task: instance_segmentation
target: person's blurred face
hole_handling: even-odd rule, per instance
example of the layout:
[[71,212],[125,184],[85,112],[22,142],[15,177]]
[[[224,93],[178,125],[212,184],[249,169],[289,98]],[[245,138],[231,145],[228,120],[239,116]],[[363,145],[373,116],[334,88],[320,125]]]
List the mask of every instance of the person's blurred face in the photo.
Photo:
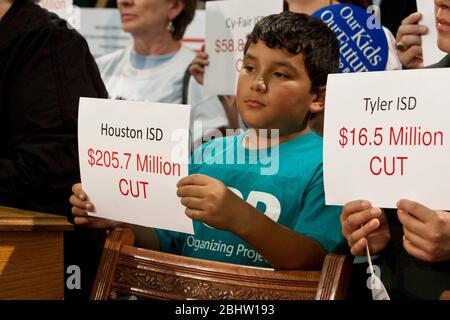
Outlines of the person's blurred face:
[[12,3],[15,1],[13,0],[0,0],[0,21],[2,18],[6,13],[12,5]]
[[450,53],[450,0],[435,0],[435,6],[436,26],[438,37],[437,43],[439,48],[443,51]]
[[144,34],[148,32],[157,33],[167,32],[166,31],[169,21],[173,20],[180,11],[175,14],[173,11],[176,0],[118,0],[118,6],[121,16],[123,30],[134,35],[139,34]]

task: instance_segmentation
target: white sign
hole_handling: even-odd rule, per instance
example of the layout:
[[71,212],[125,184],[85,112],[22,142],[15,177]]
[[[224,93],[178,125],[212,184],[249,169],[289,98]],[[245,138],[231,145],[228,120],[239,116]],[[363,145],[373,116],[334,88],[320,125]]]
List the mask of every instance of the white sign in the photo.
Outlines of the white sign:
[[73,0],[40,0],[37,4],[51,12],[55,13],[62,19],[66,20],[68,23],[68,27],[78,30],[80,29],[80,19],[81,12],[79,7],[73,5]]
[[422,37],[422,42],[423,56],[424,66],[428,66],[438,62],[447,54],[439,49],[437,45],[437,34],[435,16],[435,11],[434,1],[426,0],[417,0],[417,6],[418,10],[422,15],[422,19],[419,23],[428,27],[428,33]]
[[450,178],[450,121],[450,95],[446,94],[450,80],[450,73],[448,69],[431,69],[429,70],[412,70],[329,75],[327,85],[324,134],[324,176],[326,203],[330,205],[342,205],[352,200],[365,199],[371,201],[374,206],[395,209],[397,200],[406,199],[420,202],[436,210],[450,209],[450,198],[447,191]]
[[83,188],[96,208],[90,215],[146,226],[189,233],[193,234],[192,220],[187,217],[176,193],[176,183],[182,178],[188,175],[189,141],[189,128],[190,106],[167,104],[84,98],[80,98],[78,132],[80,169]]
[[189,47],[194,50],[200,50],[205,41],[205,10],[196,10],[195,16],[192,22],[188,26],[184,35],[183,39],[181,40],[183,44]]
[[58,13],[62,12],[71,11],[72,9],[73,4],[73,0],[39,0],[38,5],[52,12]]
[[132,43],[132,38],[130,34],[123,31],[119,10],[112,8],[81,8],[81,28],[80,32],[85,38],[88,43],[91,52],[94,57],[99,57],[120,49],[130,46]]
[[[81,8],[81,27],[80,32],[87,40],[90,50],[94,57],[99,57],[129,46],[133,43],[131,35],[123,31],[119,10],[114,8]],[[205,34],[205,14],[204,10],[197,10],[194,19],[187,28],[182,42],[187,46],[194,50],[200,50],[204,42]]]
[[215,1],[206,3],[206,51],[209,56],[209,65],[205,71],[205,92],[209,95],[235,95],[238,75],[242,66],[243,52],[246,41],[247,34],[251,32],[254,26],[259,20],[265,16],[283,11],[283,2],[280,0],[248,0],[244,1],[238,0],[230,0],[228,1]]

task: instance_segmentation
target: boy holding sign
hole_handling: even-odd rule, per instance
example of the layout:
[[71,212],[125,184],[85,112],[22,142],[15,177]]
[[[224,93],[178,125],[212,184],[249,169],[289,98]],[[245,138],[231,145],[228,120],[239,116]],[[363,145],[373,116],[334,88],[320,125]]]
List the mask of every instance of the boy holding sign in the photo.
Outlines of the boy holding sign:
[[[186,214],[194,220],[194,235],[157,230],[157,246],[160,250],[192,257],[249,265],[290,269],[320,269],[326,252],[337,251],[343,240],[340,230],[339,219],[340,207],[326,206],[324,200],[322,165],[322,139],[308,127],[310,114],[323,111],[326,79],[328,74],[337,71],[339,58],[338,42],[334,34],[323,22],[307,15],[285,12],[280,14],[271,15],[258,22],[249,36],[245,47],[243,68],[239,77],[237,93],[237,104],[242,118],[252,129],[238,135],[213,140],[204,145],[195,152],[190,170],[191,175],[180,180],[177,193],[186,209]],[[76,222],[94,227],[109,227],[115,223],[88,217],[85,210],[92,210],[93,206],[81,189],[81,185],[75,185],[71,201]],[[271,167],[267,168],[267,159],[271,160]]]

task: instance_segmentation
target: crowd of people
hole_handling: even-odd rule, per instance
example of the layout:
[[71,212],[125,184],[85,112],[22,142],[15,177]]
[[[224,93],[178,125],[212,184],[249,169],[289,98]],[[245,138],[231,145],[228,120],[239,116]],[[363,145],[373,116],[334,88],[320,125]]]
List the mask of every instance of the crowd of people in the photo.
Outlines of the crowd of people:
[[[413,199],[398,199],[397,209],[374,208],[369,199],[355,199],[342,207],[325,205],[322,162],[323,128],[327,75],[338,72],[339,60],[339,42],[334,32],[322,21],[311,16],[315,11],[330,5],[345,3],[366,7],[371,4],[367,1],[306,0],[286,0],[284,12],[267,16],[257,23],[247,38],[235,97],[209,96],[203,91],[203,75],[210,61],[204,51],[195,53],[180,43],[198,5],[196,0],[117,0],[123,29],[133,37],[132,45],[94,60],[83,37],[63,20],[41,8],[31,0],[0,0],[0,205],[65,215],[77,226],[75,232],[65,234],[65,265],[79,265],[84,270],[82,291],[66,291],[66,298],[87,298],[95,275],[106,231],[121,224],[135,230],[137,245],[180,255],[231,263],[273,268],[320,270],[325,256],[329,252],[366,256],[366,245],[381,268],[382,281],[393,299],[437,299],[443,291],[450,288],[450,213],[429,208]],[[178,182],[177,193],[188,217],[193,220],[195,235],[137,226],[87,215],[95,207],[80,184],[77,144],[77,125],[78,103],[80,97],[188,104],[192,106],[191,129],[198,120],[205,130],[192,136],[192,160],[201,155],[203,162],[191,161],[189,175]],[[421,14],[410,10],[393,16],[397,21],[400,14],[403,20],[397,30],[395,23],[384,29],[389,49],[386,70],[423,68],[421,37],[429,30],[420,24]],[[442,51],[450,53],[450,0],[434,0],[438,45]],[[268,149],[279,154],[279,169],[274,175],[260,175],[262,164],[247,151]],[[234,158],[236,148],[246,156],[244,164],[218,164],[207,157]],[[208,140],[208,130],[221,130],[243,128],[241,134]],[[219,241],[223,250],[200,250],[191,246],[193,238],[198,242]],[[264,194],[268,200],[262,206],[249,204],[245,199],[254,191]],[[450,59],[447,55],[443,60],[430,68],[450,68]],[[107,1],[86,1],[85,5],[114,6]],[[280,136],[263,135],[267,130],[278,130]],[[253,252],[252,256],[238,253],[237,247],[246,249],[238,252]],[[205,154],[205,150],[214,150],[214,154]]]

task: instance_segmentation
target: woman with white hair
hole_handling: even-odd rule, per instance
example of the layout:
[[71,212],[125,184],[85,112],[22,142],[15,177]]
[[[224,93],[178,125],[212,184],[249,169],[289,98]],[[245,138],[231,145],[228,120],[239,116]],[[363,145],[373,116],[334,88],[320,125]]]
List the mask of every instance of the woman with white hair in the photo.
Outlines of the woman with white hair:
[[[187,27],[191,22],[195,14],[196,6],[196,0],[118,0],[118,6],[121,17],[123,30],[131,35],[133,39],[133,45],[99,58],[97,62],[104,82],[111,98],[116,99],[168,103],[182,103],[183,81],[186,70],[195,56],[194,52],[189,48],[183,45],[181,41]],[[201,88],[191,81],[187,103],[192,106],[191,117],[191,129],[195,121],[202,121],[202,127],[206,129],[228,127],[228,121],[225,113],[217,97],[204,97]],[[192,136],[193,141],[201,139],[203,134],[195,131]]]

